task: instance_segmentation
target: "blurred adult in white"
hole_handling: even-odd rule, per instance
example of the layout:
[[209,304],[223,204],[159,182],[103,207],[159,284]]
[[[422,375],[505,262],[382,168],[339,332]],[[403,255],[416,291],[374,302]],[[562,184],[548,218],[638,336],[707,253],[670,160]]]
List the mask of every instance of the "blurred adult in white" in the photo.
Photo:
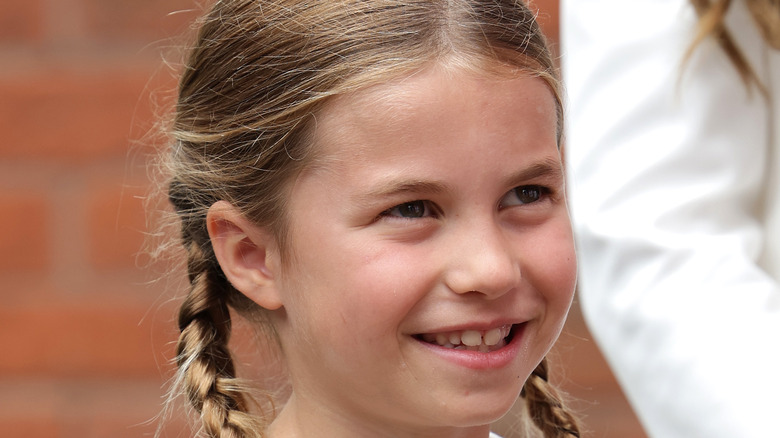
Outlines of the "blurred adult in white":
[[592,331],[650,437],[693,437],[724,438],[780,436],[780,123],[780,5],[776,0],[692,1],[682,0],[562,0],[562,62],[569,99],[566,148],[571,208],[579,244],[581,305]]

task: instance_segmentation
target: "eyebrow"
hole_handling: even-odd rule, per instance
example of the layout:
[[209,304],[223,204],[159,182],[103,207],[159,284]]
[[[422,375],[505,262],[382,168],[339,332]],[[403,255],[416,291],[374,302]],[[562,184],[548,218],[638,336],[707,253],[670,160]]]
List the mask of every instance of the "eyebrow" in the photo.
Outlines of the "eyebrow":
[[[451,191],[451,187],[447,184],[441,182],[420,180],[416,179],[396,180],[390,178],[387,182],[377,184],[378,188],[367,191],[355,196],[355,202],[362,204],[369,204],[378,199],[384,199],[412,193],[417,194],[439,194]],[[507,178],[508,185],[520,185],[525,181],[543,178],[558,181],[563,179],[563,171],[560,162],[552,158],[548,158],[523,169]]]
[[551,158],[547,158],[528,167],[514,174],[510,181],[519,182],[541,178],[546,178],[558,180],[563,180],[564,176],[562,167],[559,161]]
[[440,194],[449,191],[449,186],[443,183],[433,181],[409,180],[391,181],[385,184],[378,184],[379,188],[362,193],[355,197],[356,202],[362,204],[369,204],[378,199],[385,199],[411,193]]

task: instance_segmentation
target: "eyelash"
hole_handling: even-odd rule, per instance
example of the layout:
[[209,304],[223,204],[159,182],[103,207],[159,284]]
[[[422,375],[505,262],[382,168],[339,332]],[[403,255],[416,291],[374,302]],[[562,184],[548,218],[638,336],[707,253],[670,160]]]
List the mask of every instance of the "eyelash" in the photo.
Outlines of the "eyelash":
[[[522,205],[528,205],[540,202],[551,195],[552,192],[550,188],[539,185],[525,185],[516,187],[506,193],[499,204],[499,209]],[[430,217],[437,218],[440,214],[438,207],[430,201],[426,200],[416,200],[396,205],[382,212],[379,217],[392,217],[402,219],[418,219],[426,217]],[[504,201],[510,194],[514,194],[519,202],[507,205]],[[521,197],[526,197],[529,191],[535,191],[534,197],[537,199],[526,200],[522,200]],[[402,209],[407,209],[407,212],[412,209],[411,213],[420,215],[404,216]]]
[[[407,202],[391,207],[380,214],[381,217],[388,216],[401,219],[416,219],[426,217],[439,217],[438,209],[431,201],[423,200],[414,200],[416,201]],[[395,210],[401,213],[401,208],[417,207],[417,210],[421,212],[422,216],[404,216],[401,214],[393,214]]]
[[[517,205],[526,205],[538,203],[551,196],[552,190],[548,187],[540,185],[525,185],[516,187],[508,192],[501,201],[499,208],[501,209]],[[506,205],[505,206],[504,201],[509,194],[514,194],[520,202],[516,204]],[[525,201],[520,198],[526,196],[528,191],[534,191],[536,199],[535,199]]]

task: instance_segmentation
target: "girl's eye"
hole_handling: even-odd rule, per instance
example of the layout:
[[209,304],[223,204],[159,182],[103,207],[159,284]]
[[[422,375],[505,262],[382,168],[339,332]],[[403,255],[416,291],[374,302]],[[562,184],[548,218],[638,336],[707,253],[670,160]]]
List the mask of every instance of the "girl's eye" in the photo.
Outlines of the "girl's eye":
[[527,204],[538,201],[543,195],[541,187],[537,186],[525,186],[523,187],[519,187],[514,189],[515,194],[520,202],[524,204]]
[[500,205],[502,208],[511,206],[531,204],[539,201],[549,194],[549,189],[538,185],[530,185],[526,186],[520,186],[513,189],[505,196]]
[[434,214],[429,202],[420,200],[405,203],[398,205],[387,210],[381,215],[386,216],[391,216],[405,218],[419,218],[431,216]]

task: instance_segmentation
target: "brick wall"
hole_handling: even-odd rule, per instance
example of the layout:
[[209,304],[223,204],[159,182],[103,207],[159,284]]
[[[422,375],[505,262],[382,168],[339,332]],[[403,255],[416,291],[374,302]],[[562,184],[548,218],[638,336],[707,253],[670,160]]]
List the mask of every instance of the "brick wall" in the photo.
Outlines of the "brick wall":
[[[146,228],[142,200],[149,186],[144,165],[155,144],[145,136],[153,127],[156,109],[149,94],[175,87],[160,59],[166,47],[178,44],[167,39],[180,34],[194,16],[192,0],[28,0],[0,2],[0,179],[0,295],[0,428],[5,436],[44,437],[138,437],[153,434],[165,383],[171,374],[167,362],[173,353],[175,294],[163,284],[149,282],[155,275],[140,267],[144,258],[137,258]],[[582,401],[578,403],[593,437],[644,437],[575,310],[557,357],[566,374],[566,388]],[[549,35],[557,35],[557,2],[538,0],[542,21]],[[166,436],[188,436],[180,418],[171,423]]]

